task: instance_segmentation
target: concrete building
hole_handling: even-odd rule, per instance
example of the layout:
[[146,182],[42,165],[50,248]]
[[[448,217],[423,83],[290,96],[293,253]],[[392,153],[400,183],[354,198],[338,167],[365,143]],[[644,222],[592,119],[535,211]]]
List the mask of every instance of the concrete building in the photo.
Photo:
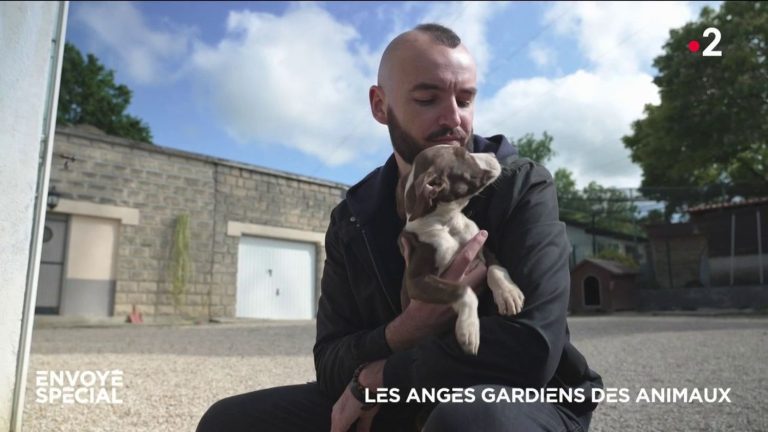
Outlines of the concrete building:
[[643,236],[634,236],[597,227],[593,228],[590,224],[568,219],[560,218],[566,225],[566,232],[571,244],[570,266],[572,270],[585,259],[591,257],[605,249],[613,249],[635,259],[639,263],[646,262],[646,251],[647,239]]
[[[47,213],[36,309],[38,313],[125,317],[135,308],[146,317],[243,317],[293,319],[314,318],[324,255],[324,237],[332,208],[341,200],[347,186],[259,167],[108,136],[90,127],[56,129],[49,193],[59,196],[58,204]],[[188,246],[181,251],[178,230],[187,224]]]

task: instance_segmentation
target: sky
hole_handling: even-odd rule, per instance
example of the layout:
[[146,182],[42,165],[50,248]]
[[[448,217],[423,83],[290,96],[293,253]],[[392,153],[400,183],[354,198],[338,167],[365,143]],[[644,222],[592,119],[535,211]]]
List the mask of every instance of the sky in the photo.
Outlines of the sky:
[[717,8],[718,2],[583,2],[70,2],[67,39],[82,51],[95,54],[134,94],[128,112],[148,122],[156,144],[350,185],[355,184],[392,154],[387,129],[371,118],[367,90],[374,83],[381,53],[394,36],[423,22],[438,22],[454,29],[477,60],[479,81],[474,130],[482,136],[501,134],[515,139],[529,132],[539,137],[545,131],[552,135],[556,156],[545,165],[553,174],[559,167],[572,171],[579,190],[593,180],[606,187],[637,188],[643,173],[631,160],[620,138],[630,133],[632,121],[642,118],[644,105],[659,102],[658,88],[653,84],[653,58],[661,54],[670,30],[697,18],[704,4]]

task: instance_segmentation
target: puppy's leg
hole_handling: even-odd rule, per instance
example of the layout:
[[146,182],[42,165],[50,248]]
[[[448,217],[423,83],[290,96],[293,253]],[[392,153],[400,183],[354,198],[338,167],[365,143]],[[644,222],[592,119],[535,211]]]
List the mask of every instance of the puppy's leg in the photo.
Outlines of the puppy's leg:
[[458,314],[455,331],[458,343],[466,353],[476,355],[478,351],[480,342],[480,325],[477,312],[478,302],[477,296],[471,288],[466,287],[463,297],[452,304],[453,308]]
[[480,341],[480,325],[477,312],[478,302],[477,296],[471,288],[458,283],[444,280],[432,275],[410,281],[409,291],[411,298],[433,303],[450,304],[458,315],[455,327],[457,341],[464,351],[470,354],[476,354],[478,350]]
[[518,314],[522,309],[524,301],[524,296],[521,290],[511,279],[506,269],[502,267],[494,255],[488,248],[484,248],[484,255],[488,269],[487,274],[487,280],[489,288],[491,289],[500,314],[509,316]]

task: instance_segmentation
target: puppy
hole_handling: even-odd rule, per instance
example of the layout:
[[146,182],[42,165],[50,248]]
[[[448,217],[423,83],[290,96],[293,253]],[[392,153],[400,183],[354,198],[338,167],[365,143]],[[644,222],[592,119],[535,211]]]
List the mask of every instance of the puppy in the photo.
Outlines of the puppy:
[[[460,146],[437,145],[421,151],[415,159],[410,172],[399,180],[397,192],[397,208],[402,218],[408,218],[399,239],[401,253],[406,243],[409,248],[408,264],[403,283],[403,290],[410,298],[430,303],[451,304],[458,315],[455,329],[458,342],[466,353],[477,354],[480,341],[477,296],[471,287],[438,278],[451,263],[453,257],[479,230],[476,224],[460,212],[470,200],[498,177],[501,171],[499,163],[492,153],[472,154]],[[498,262],[487,247],[477,257],[488,265],[487,280],[500,314],[513,315],[521,311],[524,299],[523,293],[512,281],[507,272]]]

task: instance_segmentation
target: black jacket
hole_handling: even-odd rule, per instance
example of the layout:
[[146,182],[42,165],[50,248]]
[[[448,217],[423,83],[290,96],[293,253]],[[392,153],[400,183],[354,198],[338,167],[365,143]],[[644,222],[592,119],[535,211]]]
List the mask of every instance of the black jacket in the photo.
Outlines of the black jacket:
[[517,149],[501,135],[486,139],[474,135],[472,152],[494,152],[504,168],[499,179],[471,201],[463,212],[490,234],[487,242],[525,296],[524,310],[512,318],[498,316],[490,289],[480,295],[481,341],[478,356],[464,355],[452,331],[428,340],[413,349],[393,354],[385,339],[384,327],[401,312],[400,289],[405,264],[397,245],[397,238],[404,224],[397,216],[394,196],[398,175],[394,156],[347,191],[346,198],[333,210],[326,238],[326,259],[321,285],[314,356],[318,382],[333,400],[339,397],[350,380],[355,368],[362,363],[387,358],[384,373],[384,387],[399,388],[402,396],[411,388],[470,386],[480,384],[501,384],[518,387],[581,387],[588,401],[580,404],[566,404],[577,416],[590,411],[597,405],[589,401],[590,387],[602,387],[601,377],[589,369],[583,356],[570,344],[566,319],[570,287],[569,260],[570,248],[565,226],[559,219],[555,185],[549,172],[543,166],[517,156]]

